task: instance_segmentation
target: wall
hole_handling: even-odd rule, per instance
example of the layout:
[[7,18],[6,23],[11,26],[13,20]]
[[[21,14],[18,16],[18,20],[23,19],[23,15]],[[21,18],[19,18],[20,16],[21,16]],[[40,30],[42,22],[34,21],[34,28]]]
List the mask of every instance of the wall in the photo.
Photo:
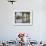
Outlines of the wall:
[[[40,41],[41,40],[45,41],[43,40],[46,40],[46,35],[45,37],[46,33],[46,20],[45,22],[46,18],[46,0],[17,0],[16,3],[13,4],[13,5],[9,2],[6,1],[8,0],[0,0],[0,40],[12,40],[10,39],[14,40],[17,36],[18,32],[25,32],[30,34],[32,39],[35,40]],[[27,10],[32,10],[33,12],[33,25],[31,26],[15,26],[14,21],[14,17],[15,15],[14,14],[15,10],[24,10],[22,9]]]

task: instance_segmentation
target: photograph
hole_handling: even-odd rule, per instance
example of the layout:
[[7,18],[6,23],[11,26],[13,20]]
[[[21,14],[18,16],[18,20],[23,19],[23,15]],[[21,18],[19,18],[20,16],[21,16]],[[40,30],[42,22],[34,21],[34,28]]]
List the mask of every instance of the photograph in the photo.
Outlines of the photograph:
[[28,11],[18,11],[20,12],[15,12],[15,24],[18,25],[32,25],[32,12]]

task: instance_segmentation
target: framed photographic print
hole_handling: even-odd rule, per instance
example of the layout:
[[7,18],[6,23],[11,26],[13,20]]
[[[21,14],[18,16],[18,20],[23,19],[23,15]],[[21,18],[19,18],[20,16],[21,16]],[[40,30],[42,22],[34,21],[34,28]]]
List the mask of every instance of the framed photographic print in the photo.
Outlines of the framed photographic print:
[[25,25],[32,25],[32,11],[15,11],[15,25],[19,25],[17,26],[22,25],[23,27],[23,25],[27,26]]

